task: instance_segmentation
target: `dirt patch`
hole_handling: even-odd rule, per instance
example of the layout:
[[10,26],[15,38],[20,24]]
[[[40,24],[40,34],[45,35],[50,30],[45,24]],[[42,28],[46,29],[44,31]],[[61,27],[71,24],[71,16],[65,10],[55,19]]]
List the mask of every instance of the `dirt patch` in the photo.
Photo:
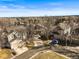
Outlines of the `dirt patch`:
[[0,49],[0,59],[10,59],[12,57],[11,50],[9,49]]
[[34,56],[30,59],[69,59],[64,56],[56,53],[50,50],[47,51],[43,51],[39,53],[38,53]]

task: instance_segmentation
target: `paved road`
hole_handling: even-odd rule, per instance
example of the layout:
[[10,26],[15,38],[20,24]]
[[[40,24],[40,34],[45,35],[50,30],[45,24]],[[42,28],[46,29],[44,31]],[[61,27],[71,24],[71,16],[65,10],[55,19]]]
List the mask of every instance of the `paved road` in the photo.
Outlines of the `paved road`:
[[[47,50],[50,48],[48,47],[42,47],[40,48],[32,49],[28,51],[27,51],[20,55],[13,59],[28,59],[34,55],[36,53],[40,51]],[[73,59],[79,59],[79,53],[76,53],[72,51],[67,50],[63,48],[57,49],[59,48],[54,48],[53,46],[53,49],[50,49],[56,52],[67,56],[72,58]]]
[[79,52],[77,52],[71,51],[65,48],[54,48],[53,46],[52,50],[58,53],[62,54],[71,58],[72,59],[79,59]]
[[18,56],[15,56],[17,57],[13,59],[28,59],[34,55],[36,53],[40,51],[42,51],[48,49],[48,47],[40,47],[42,48],[38,48],[32,49],[28,51],[27,51],[22,54]]

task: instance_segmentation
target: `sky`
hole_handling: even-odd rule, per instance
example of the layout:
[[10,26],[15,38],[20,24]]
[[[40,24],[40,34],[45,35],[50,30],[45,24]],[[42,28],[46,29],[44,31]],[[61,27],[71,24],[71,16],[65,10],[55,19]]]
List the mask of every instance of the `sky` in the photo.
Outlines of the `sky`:
[[56,16],[71,15],[79,15],[79,0],[0,0],[0,17],[14,17],[25,16],[23,17],[28,16]]

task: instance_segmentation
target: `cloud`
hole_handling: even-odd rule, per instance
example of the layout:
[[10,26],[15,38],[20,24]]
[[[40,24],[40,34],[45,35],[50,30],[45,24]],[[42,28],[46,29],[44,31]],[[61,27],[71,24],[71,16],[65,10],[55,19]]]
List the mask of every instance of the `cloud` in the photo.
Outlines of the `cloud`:
[[59,2],[50,2],[52,3],[48,3],[48,5],[53,6],[60,6],[65,5],[63,3]]
[[[51,10],[43,10],[29,9],[3,9],[1,10],[0,8],[0,17],[12,17],[25,16],[47,16],[45,15],[50,16],[54,16],[67,15],[79,15],[79,9],[63,9],[59,8],[61,9]],[[3,12],[2,13],[2,11],[3,11]]]
[[4,9],[9,7],[8,6],[2,5],[0,5],[0,9]]
[[7,5],[3,4],[5,5],[0,5],[0,9],[25,9],[26,7],[27,6],[16,4],[9,4]]
[[9,4],[10,7],[19,8],[23,8],[21,9],[27,8],[25,6],[21,5],[13,4]]
[[[64,7],[65,7],[63,3],[59,2],[52,2],[39,5],[37,4],[38,5],[34,4],[36,5],[30,4],[28,7],[28,4],[24,4],[26,5],[22,4],[24,5],[20,4],[21,3],[17,4],[19,3],[15,4],[12,3],[12,2],[8,4],[6,4],[2,5],[4,4],[0,5],[0,17],[12,17],[25,16],[43,16],[47,15],[48,16],[52,16],[65,15],[79,15],[79,8],[73,8],[75,9],[71,8],[68,8],[68,5],[65,9]],[[17,1],[15,0],[0,0],[3,1]],[[56,7],[53,7],[54,6]],[[45,8],[47,9],[44,9]]]

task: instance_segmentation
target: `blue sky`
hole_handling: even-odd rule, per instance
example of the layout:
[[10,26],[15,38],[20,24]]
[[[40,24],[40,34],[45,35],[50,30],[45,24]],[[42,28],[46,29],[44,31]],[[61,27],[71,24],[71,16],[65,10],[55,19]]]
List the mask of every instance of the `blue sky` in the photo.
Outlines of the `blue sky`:
[[79,0],[0,0],[0,17],[8,17],[23,16],[53,16],[68,15],[79,15]]

